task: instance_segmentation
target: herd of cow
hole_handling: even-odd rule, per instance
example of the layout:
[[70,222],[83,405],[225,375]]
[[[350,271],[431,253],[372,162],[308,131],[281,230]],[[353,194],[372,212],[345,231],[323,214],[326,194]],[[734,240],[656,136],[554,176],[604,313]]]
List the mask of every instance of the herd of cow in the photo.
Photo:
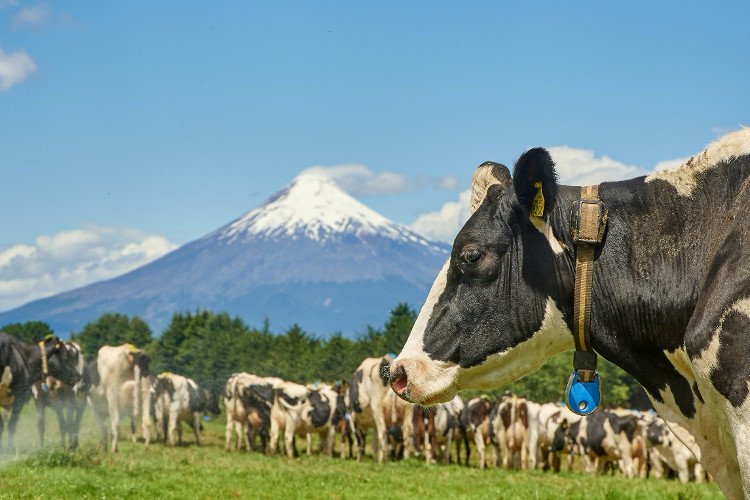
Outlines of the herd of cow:
[[[373,460],[380,462],[421,453],[428,462],[450,462],[454,441],[457,461],[468,465],[472,441],[478,453],[479,468],[485,468],[487,446],[492,449],[493,463],[508,468],[560,468],[563,456],[570,469],[575,454],[579,454],[584,471],[601,471],[609,465],[626,477],[662,476],[672,471],[683,481],[704,479],[704,472],[692,453],[673,435],[658,416],[626,410],[600,411],[583,418],[557,403],[540,404],[508,393],[499,398],[478,397],[467,401],[457,398],[429,410],[398,398],[388,385],[392,355],[365,359],[349,381],[343,383],[303,385],[273,377],[236,373],[227,380],[222,398],[227,417],[225,450],[236,448],[256,449],[260,439],[260,450],[275,454],[280,434],[284,434],[284,450],[290,458],[296,454],[295,435],[307,439],[307,454],[312,454],[312,434],[319,434],[320,451],[333,457],[335,434],[341,434],[340,456],[363,458],[368,430],[374,428],[372,443]],[[51,406],[58,416],[63,446],[77,447],[82,412],[89,403],[99,425],[104,446],[117,451],[120,416],[131,416],[131,438],[136,440],[135,423],[140,418],[142,437],[147,448],[150,444],[152,416],[155,423],[156,437],[171,446],[182,442],[181,422],[185,421],[193,428],[196,444],[200,443],[201,417],[209,412],[219,414],[218,398],[185,376],[169,373],[149,376],[147,356],[131,344],[101,347],[95,359],[86,363],[77,344],[52,337],[33,345],[0,332],[0,405],[8,419],[8,448],[13,449],[13,437],[20,410],[32,396],[37,408],[40,445],[44,445],[44,407]],[[0,440],[3,432],[3,415],[0,415]],[[103,422],[110,417],[110,432]]]

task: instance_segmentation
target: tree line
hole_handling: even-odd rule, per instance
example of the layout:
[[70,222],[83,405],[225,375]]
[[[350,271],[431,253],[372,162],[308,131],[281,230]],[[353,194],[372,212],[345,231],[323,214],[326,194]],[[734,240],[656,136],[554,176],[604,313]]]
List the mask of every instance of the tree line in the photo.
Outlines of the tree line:
[[[337,332],[325,339],[307,332],[296,323],[280,332],[272,332],[267,319],[260,329],[248,327],[243,320],[225,313],[202,310],[175,313],[160,337],[155,337],[147,323],[137,316],[130,317],[117,313],[106,313],[77,332],[71,333],[70,339],[80,344],[87,359],[93,359],[101,346],[131,343],[144,350],[150,358],[150,371],[154,374],[168,371],[188,376],[204,387],[220,392],[230,374],[243,371],[265,376],[273,376],[300,383],[348,381],[364,358],[381,356],[388,353],[397,354],[403,346],[418,314],[407,303],[398,303],[381,327],[368,326],[354,340]],[[490,391],[465,391],[464,398],[485,394],[491,396],[508,390],[539,402],[560,401],[572,368],[572,351],[552,357],[540,370],[507,386]],[[629,374],[600,357],[598,369],[602,388],[602,404],[607,407],[650,408],[650,403],[641,387]],[[29,342],[53,332],[45,322],[34,321],[5,325],[1,330]]]

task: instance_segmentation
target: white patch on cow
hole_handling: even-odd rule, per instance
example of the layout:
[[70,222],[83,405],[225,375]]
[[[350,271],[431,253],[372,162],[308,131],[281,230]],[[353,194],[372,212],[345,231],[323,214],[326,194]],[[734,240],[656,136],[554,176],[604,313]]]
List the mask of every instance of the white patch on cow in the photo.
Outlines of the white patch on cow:
[[530,218],[535,228],[541,232],[547,239],[554,253],[558,255],[563,253],[565,245],[560,241],[556,237],[551,226],[544,220],[538,217],[531,216]]
[[744,127],[739,130],[731,133],[708,145],[702,153],[692,157],[684,164],[676,168],[661,170],[646,177],[645,181],[663,180],[674,186],[680,196],[690,197],[697,186],[697,176],[701,173],[706,171],[721,163],[743,155],[750,155],[750,127]]
[[498,387],[512,382],[539,369],[549,358],[561,352],[574,349],[574,341],[573,336],[554,300],[548,297],[545,309],[545,315],[540,329],[525,341],[506,351],[492,355],[483,363],[475,367],[459,369],[457,385],[458,390],[467,389],[486,389]]

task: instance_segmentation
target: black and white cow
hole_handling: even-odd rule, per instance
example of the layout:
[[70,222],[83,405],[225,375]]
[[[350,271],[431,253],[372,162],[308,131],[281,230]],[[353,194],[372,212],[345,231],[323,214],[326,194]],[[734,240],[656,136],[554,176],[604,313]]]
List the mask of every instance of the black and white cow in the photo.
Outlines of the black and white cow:
[[[593,268],[593,297],[591,305],[591,343],[595,351],[634,376],[646,390],[660,416],[712,474],[724,494],[731,499],[750,497],[750,309],[750,129],[743,128],[718,140],[679,167],[626,181],[601,183],[597,194],[608,210],[608,221],[602,243],[596,247]],[[472,215],[455,239],[450,258],[437,277],[405,345],[391,368],[391,385],[398,395],[425,406],[451,399],[458,390],[502,386],[538,369],[551,355],[574,349],[573,324],[575,248],[569,227],[572,203],[581,199],[581,188],[558,185],[553,161],[547,151],[539,147],[525,152],[516,162],[512,179],[507,167],[486,162],[476,171],[472,188]],[[531,215],[530,209],[540,190],[545,201],[541,218]]]
[[584,469],[588,472],[602,472],[608,462],[619,468],[625,477],[637,477],[637,467],[633,466],[632,444],[638,430],[638,418],[631,414],[619,415],[611,411],[601,410],[570,424],[563,418],[557,431],[551,449],[555,453],[563,449],[566,439],[576,446],[581,455]]
[[261,451],[265,451],[270,429],[270,414],[274,399],[274,393],[273,388],[285,382],[277,377],[264,377],[244,372],[240,372],[232,375],[226,382],[224,394],[224,405],[227,417],[225,450],[230,451],[230,443],[233,431],[237,434],[236,450],[240,450],[243,439],[248,451],[254,448],[255,437],[259,435],[261,442]]
[[160,373],[155,379],[153,386],[157,440],[164,438],[168,445],[172,448],[175,444],[174,434],[176,429],[178,436],[178,444],[182,446],[182,421],[186,422],[194,429],[195,441],[196,445],[200,445],[201,417],[208,412],[218,415],[221,411],[218,407],[216,398],[208,391],[199,387],[195,381],[187,377],[169,372]]
[[[75,368],[76,360],[64,346],[63,341],[55,336],[33,344],[21,341],[12,336],[0,331],[0,407],[11,412],[8,422],[8,449],[13,450],[16,425],[22,408],[32,395],[32,386],[38,381],[44,380],[48,376],[58,379],[71,387],[80,380],[80,375]],[[4,429],[4,421],[0,414],[0,440]],[[43,434],[39,435],[43,446]]]
[[83,414],[86,407],[89,389],[92,383],[92,377],[79,345],[73,342],[64,342],[63,347],[66,351],[65,356],[68,364],[73,365],[80,378],[76,383],[72,386],[57,378],[50,375],[35,382],[32,387],[32,391],[37,411],[37,423],[41,442],[44,443],[45,425],[45,410],[47,406],[51,407],[57,416],[62,446],[68,445],[72,450],[78,446],[78,435]]
[[[460,437],[457,441],[456,449],[457,451],[457,461],[460,465],[461,459],[461,454],[460,450],[462,442],[466,450],[465,465],[469,466],[470,449],[469,442],[473,441],[477,449],[479,457],[479,468],[484,469],[486,465],[486,447],[490,440],[490,414],[497,405],[497,401],[492,401],[486,397],[477,397],[467,401],[460,413],[458,426]],[[493,447],[494,459],[494,465],[497,465],[497,453]]]
[[685,445],[675,437],[661,418],[656,417],[649,424],[647,428],[647,439],[652,468],[651,472],[656,477],[662,477],[664,473],[664,465],[676,472],[680,482],[687,483],[691,477],[697,482],[703,482],[703,472],[701,464]]

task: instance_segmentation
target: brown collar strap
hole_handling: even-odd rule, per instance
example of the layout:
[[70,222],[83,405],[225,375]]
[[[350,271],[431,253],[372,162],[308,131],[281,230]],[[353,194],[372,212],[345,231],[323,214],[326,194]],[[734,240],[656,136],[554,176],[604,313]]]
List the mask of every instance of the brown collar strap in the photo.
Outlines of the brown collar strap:
[[573,241],[576,246],[574,306],[573,328],[576,352],[574,356],[574,368],[578,373],[579,380],[583,382],[594,382],[597,358],[590,341],[590,320],[593,274],[593,266],[595,254],[595,247],[602,242],[607,220],[607,209],[599,199],[598,192],[598,185],[594,186],[586,186],[581,189],[581,199],[574,201],[571,210],[570,226]]

